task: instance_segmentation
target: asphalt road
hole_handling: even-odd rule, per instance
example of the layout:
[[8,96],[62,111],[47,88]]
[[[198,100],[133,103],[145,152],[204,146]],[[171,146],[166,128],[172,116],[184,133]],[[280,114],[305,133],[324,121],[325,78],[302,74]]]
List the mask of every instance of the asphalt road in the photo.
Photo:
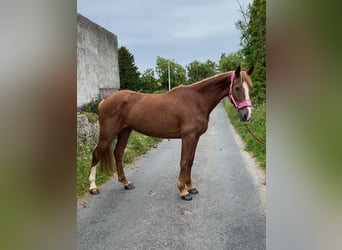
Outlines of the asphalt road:
[[193,201],[185,201],[180,199],[176,185],[179,172],[180,152],[180,140],[163,140],[157,148],[152,150],[126,169],[126,175],[128,179],[135,183],[136,189],[129,191],[124,190],[122,184],[117,182],[116,177],[100,188],[101,193],[96,196],[88,195],[78,202],[77,215],[77,233],[78,249],[139,249],[143,250],[150,249],[174,249],[178,250],[185,249],[226,249],[257,250],[266,248],[266,227],[264,186],[250,165],[241,152],[241,146],[236,141],[230,124],[224,112],[223,106],[219,104],[212,113],[208,130],[201,138],[198,146],[192,171],[192,180],[199,190],[199,194],[193,196]]

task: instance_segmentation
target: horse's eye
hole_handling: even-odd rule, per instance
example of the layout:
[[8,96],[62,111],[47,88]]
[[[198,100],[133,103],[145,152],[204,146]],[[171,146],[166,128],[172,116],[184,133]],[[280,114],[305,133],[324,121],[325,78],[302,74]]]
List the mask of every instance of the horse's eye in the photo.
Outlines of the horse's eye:
[[239,87],[235,87],[235,90],[238,91],[241,89]]

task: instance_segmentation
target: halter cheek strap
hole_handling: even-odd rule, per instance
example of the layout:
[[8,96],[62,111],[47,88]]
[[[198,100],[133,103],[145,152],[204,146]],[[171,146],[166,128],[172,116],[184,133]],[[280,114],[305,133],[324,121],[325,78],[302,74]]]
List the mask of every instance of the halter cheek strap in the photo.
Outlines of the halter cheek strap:
[[231,75],[231,82],[228,95],[229,99],[236,109],[239,110],[246,107],[252,107],[252,105],[251,100],[245,100],[241,102],[238,105],[233,96],[233,87],[235,76],[235,71],[233,71]]

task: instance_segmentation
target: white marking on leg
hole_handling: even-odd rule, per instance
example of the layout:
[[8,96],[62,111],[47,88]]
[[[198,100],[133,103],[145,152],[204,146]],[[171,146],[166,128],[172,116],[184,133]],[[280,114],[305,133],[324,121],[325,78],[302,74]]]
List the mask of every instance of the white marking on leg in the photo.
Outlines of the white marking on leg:
[[95,182],[96,176],[96,166],[92,166],[94,167],[91,167],[90,176],[89,174],[89,179],[90,185],[89,190],[94,189],[98,188],[97,187]]
[[[249,88],[247,83],[245,82],[243,82],[242,85],[244,89],[245,95],[245,100],[250,100],[249,92]],[[247,122],[251,117],[252,113],[252,109],[251,107],[247,107],[248,113],[247,118]]]

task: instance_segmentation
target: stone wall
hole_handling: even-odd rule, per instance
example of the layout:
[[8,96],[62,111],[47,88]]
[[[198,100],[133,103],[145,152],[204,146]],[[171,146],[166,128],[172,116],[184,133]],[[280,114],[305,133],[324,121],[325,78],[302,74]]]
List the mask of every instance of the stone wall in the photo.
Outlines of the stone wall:
[[89,122],[89,121],[86,115],[82,114],[77,114],[77,135],[79,139],[80,140],[84,143],[88,145],[92,145],[97,143],[98,139],[99,131],[99,124],[98,120],[95,122]]
[[77,105],[80,106],[89,102],[100,95],[103,96],[108,93],[120,89],[120,84],[118,58],[117,36],[112,33],[79,14],[77,16]]

